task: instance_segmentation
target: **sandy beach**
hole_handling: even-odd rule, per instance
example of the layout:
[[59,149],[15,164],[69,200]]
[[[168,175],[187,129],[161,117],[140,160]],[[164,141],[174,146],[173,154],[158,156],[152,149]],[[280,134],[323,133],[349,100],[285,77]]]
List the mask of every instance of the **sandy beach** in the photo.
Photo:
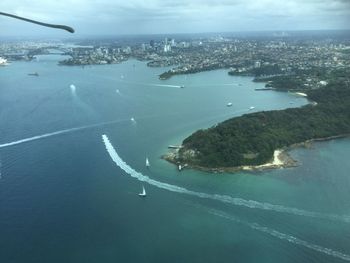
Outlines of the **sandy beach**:
[[287,150],[278,149],[274,151],[273,157],[271,162],[259,165],[242,166],[232,167],[222,167],[212,168],[204,167],[196,165],[192,165],[185,163],[180,163],[176,161],[178,149],[171,152],[161,157],[168,161],[177,165],[181,165],[184,167],[200,170],[202,171],[218,173],[229,172],[231,173],[241,171],[260,171],[270,169],[284,168],[291,167],[295,167],[298,163],[293,159],[291,158],[287,152]]
[[300,147],[309,147],[314,142],[319,142],[326,141],[334,139],[348,137],[350,134],[341,134],[337,135],[323,138],[317,138],[308,140],[304,142],[298,143],[285,147],[282,149],[276,149],[274,152],[273,157],[271,161],[267,163],[259,165],[250,165],[231,167],[220,167],[212,168],[204,167],[196,165],[192,165],[185,163],[179,163],[177,159],[178,149],[173,150],[162,156],[162,158],[176,165],[182,165],[182,167],[190,168],[208,172],[221,173],[227,172],[232,173],[242,171],[261,171],[271,169],[294,167],[298,166],[298,162],[291,157],[288,152],[292,149]]
[[289,155],[286,151],[281,149],[278,149],[274,151],[274,153],[273,158],[271,162],[260,165],[246,166],[241,166],[241,170],[257,170],[272,169],[290,167],[296,166],[297,162],[289,156]]

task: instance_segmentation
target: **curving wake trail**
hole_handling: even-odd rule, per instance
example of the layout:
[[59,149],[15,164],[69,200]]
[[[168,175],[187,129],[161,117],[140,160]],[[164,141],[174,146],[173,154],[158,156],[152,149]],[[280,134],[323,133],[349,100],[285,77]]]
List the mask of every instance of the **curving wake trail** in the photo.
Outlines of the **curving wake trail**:
[[[349,218],[336,215],[330,215],[293,208],[276,205],[238,198],[234,198],[226,195],[210,194],[192,191],[182,187],[157,181],[136,171],[125,162],[121,158],[116,151],[106,135],[101,135],[107,151],[112,159],[116,164],[120,168],[132,177],[162,189],[174,192],[191,195],[196,197],[210,199],[245,207],[257,209],[268,210],[302,216],[315,217],[325,219],[339,220],[345,222],[350,222]],[[213,209],[208,212],[214,215],[222,217],[244,225],[250,228],[270,235],[276,238],[301,246],[311,249],[315,251],[329,255],[346,261],[350,261],[350,255],[314,244],[298,238],[258,224],[246,222],[222,212]]]
[[201,198],[210,199],[222,202],[254,209],[258,209],[291,214],[299,216],[311,217],[315,218],[335,220],[347,223],[350,223],[350,216],[342,216],[329,214],[325,214],[289,207],[267,203],[251,200],[247,200],[240,198],[233,197],[226,195],[210,194],[189,190],[183,187],[178,186],[165,183],[157,181],[146,176],[136,171],[125,162],[121,158],[116,151],[106,135],[102,135],[102,138],[105,145],[106,149],[109,154],[111,158],[116,164],[119,167],[132,177],[162,189],[194,196]]

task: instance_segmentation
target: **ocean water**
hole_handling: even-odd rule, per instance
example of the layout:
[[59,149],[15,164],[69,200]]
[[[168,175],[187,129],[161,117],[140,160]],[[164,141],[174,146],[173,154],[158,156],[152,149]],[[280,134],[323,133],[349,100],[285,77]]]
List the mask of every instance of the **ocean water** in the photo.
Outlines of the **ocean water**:
[[[0,262],[284,262],[350,262],[350,180],[349,171],[350,139],[342,139],[313,144],[310,149],[295,149],[290,154],[301,163],[296,168],[265,171],[260,173],[212,174],[191,170],[177,171],[176,167],[161,159],[169,144],[180,144],[183,139],[198,129],[210,127],[223,120],[251,112],[248,107],[254,106],[256,111],[297,107],[308,103],[305,99],[289,93],[253,90],[264,85],[253,83],[251,77],[229,77],[224,69],[183,76],[177,76],[162,82],[157,77],[165,68],[148,68],[145,63],[132,60],[116,65],[73,67],[57,66],[60,56],[40,56],[35,62],[14,62],[0,71]],[[143,185],[149,195],[145,198],[138,197]],[[148,170],[145,166],[146,156],[152,165]],[[40,77],[27,75],[33,72],[38,72]],[[232,102],[233,107],[226,107],[227,102]]]

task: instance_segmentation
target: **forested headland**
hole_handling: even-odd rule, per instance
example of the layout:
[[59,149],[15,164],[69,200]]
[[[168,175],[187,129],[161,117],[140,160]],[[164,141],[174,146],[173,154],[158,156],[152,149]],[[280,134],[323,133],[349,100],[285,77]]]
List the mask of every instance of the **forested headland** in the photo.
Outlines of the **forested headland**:
[[271,161],[275,150],[285,148],[294,144],[316,139],[342,135],[350,133],[350,85],[347,71],[335,71],[327,77],[328,85],[315,89],[303,89],[310,101],[315,102],[302,107],[282,110],[266,111],[248,114],[227,120],[211,128],[198,130],[183,141],[182,147],[177,153],[174,161],[191,165],[210,168],[221,167],[236,167],[244,165],[259,165]]

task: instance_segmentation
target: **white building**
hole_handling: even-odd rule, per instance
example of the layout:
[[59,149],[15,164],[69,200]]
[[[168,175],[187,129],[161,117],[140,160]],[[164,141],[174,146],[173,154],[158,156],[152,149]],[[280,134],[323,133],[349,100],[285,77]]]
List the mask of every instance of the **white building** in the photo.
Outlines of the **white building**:
[[255,69],[256,68],[260,68],[261,66],[261,62],[260,61],[256,61],[254,64]]
[[164,47],[164,52],[170,52],[171,50],[171,45],[169,44],[165,44]]

